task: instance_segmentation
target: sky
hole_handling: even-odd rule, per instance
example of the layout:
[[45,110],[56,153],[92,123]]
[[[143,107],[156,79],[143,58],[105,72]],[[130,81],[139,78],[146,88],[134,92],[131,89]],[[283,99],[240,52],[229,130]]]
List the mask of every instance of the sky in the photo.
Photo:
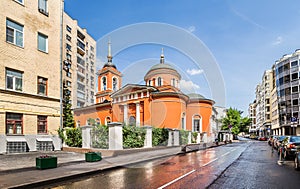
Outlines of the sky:
[[[97,47],[98,69],[105,61],[106,51],[100,51],[101,47],[107,49],[107,36],[109,36],[112,46],[113,62],[123,74],[123,86],[127,83],[136,83],[143,84],[144,75],[151,66],[158,63],[163,49],[166,63],[170,64],[176,68],[182,76],[181,87],[182,91],[186,93],[196,92],[216,101],[217,106],[233,107],[243,111],[247,115],[248,106],[255,98],[255,87],[261,81],[264,71],[271,68],[273,64],[285,54],[289,54],[300,48],[299,44],[300,24],[300,0],[294,0],[171,0],[112,0],[108,1],[100,0],[65,0],[65,12],[78,21],[79,27],[87,29],[88,33],[98,42]],[[164,27],[176,27],[181,30],[179,35],[174,36],[172,30],[169,34],[164,32],[160,33],[158,28],[150,28],[151,32],[145,32],[135,33],[131,36],[126,35],[122,36],[122,32],[126,32],[126,28],[144,23],[162,23]],[[141,43],[121,49],[116,49],[120,43],[132,43],[134,37],[139,39],[153,36],[160,36],[161,43]],[[186,46],[175,47],[169,44],[175,41]],[[216,88],[225,88],[225,95],[220,94]],[[120,33],[119,38],[112,34],[116,31]],[[199,59],[195,56],[207,56],[208,58]],[[190,42],[189,37],[196,40]],[[193,51],[192,55],[186,52]],[[219,99],[224,97],[224,102]]]

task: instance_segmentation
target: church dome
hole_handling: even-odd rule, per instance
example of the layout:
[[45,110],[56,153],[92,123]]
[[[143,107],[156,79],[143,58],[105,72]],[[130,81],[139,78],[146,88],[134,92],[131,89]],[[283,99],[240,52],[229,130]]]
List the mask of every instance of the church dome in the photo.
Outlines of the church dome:
[[[168,85],[177,86],[179,85],[175,83],[178,83],[181,78],[181,76],[175,68],[171,65],[164,62],[164,57],[163,50],[160,59],[160,63],[153,66],[152,66],[146,74],[144,78],[145,82],[148,82],[149,84],[149,80],[151,80],[150,82],[151,84],[151,81],[157,79],[162,78],[165,82],[162,83],[162,85]],[[155,85],[154,82],[153,85]]]

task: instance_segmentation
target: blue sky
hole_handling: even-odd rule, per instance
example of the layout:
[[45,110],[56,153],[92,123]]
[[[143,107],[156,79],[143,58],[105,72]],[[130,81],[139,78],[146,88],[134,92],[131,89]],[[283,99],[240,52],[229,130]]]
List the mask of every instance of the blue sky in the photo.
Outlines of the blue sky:
[[[105,1],[87,0],[83,1],[77,0],[65,0],[65,10],[72,18],[77,19],[80,27],[87,28],[89,34],[97,40],[121,27],[138,23],[149,22],[156,22],[170,24],[184,29],[201,40],[213,55],[221,71],[224,80],[226,92],[226,107],[234,107],[246,112],[249,104],[254,100],[256,84],[260,82],[264,70],[270,69],[273,63],[283,55],[292,53],[299,48],[300,18],[300,1],[296,0],[208,0],[154,0],[150,1],[142,0],[115,0]],[[113,61],[120,70],[130,74],[134,67],[144,61],[147,68],[158,62],[162,47],[164,47],[164,52],[167,63],[174,65],[181,73],[185,82],[184,87],[193,85],[195,91],[202,94],[208,98],[212,97],[209,85],[203,70],[195,65],[190,58],[173,48],[166,46],[154,44],[146,44],[128,48],[115,55]],[[135,83],[142,83],[144,74],[135,75]],[[116,42],[112,37],[112,51]],[[99,44],[105,46],[108,44]]]

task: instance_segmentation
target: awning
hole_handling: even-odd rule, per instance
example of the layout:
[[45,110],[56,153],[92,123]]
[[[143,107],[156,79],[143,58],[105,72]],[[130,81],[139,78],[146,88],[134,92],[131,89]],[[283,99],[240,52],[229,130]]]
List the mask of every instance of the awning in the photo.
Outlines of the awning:
[[37,141],[42,142],[52,142],[54,141],[50,138],[36,138]]
[[20,136],[17,136],[13,137],[7,137],[6,140],[8,142],[27,142],[25,138],[25,137]]

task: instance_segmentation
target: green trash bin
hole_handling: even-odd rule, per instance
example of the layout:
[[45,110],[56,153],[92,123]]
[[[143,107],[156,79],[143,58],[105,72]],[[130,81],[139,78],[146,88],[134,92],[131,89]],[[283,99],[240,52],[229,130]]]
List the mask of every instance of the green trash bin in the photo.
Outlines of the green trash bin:
[[53,156],[40,156],[42,157],[37,157],[36,160],[36,168],[39,169],[43,169],[56,168],[57,166],[57,157]]
[[102,160],[102,157],[100,152],[87,152],[89,153],[85,153],[85,158],[86,162],[94,162]]

